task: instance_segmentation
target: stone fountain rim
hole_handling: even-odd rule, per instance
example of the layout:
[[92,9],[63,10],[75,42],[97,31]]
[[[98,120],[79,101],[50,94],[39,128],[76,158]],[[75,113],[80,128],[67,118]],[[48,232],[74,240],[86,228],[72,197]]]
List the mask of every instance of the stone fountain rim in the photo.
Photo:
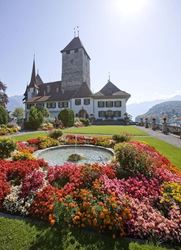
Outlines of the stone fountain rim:
[[32,154],[36,157],[42,156],[41,155],[41,154],[47,151],[50,151],[55,149],[62,148],[74,147],[78,148],[79,146],[79,148],[84,147],[95,148],[110,152],[114,158],[115,154],[115,153],[113,149],[111,148],[109,148],[101,146],[97,146],[88,144],[83,144],[74,146],[76,145],[74,144],[70,144],[66,145],[66,144],[64,145],[60,145],[52,147],[51,147],[44,149],[38,150]]

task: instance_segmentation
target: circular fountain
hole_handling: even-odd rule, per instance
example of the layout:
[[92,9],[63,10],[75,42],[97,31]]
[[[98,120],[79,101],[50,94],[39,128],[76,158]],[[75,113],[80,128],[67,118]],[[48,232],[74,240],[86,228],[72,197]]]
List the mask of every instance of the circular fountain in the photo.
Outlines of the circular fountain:
[[34,154],[37,158],[42,159],[42,158],[49,163],[50,166],[61,165],[62,165],[66,162],[70,162],[70,159],[69,161],[71,155],[80,155],[80,157],[76,163],[93,163],[97,162],[101,163],[105,163],[109,161],[113,158],[114,154],[112,149],[110,149],[98,146],[86,145],[62,145],[64,146],[59,146],[36,151]]

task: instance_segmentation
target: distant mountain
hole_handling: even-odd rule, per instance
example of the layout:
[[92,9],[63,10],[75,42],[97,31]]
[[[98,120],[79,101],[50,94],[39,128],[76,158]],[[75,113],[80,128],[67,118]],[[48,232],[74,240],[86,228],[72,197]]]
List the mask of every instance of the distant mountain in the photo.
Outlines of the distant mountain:
[[19,108],[20,107],[24,108],[24,105],[22,99],[23,101],[23,96],[19,95],[14,95],[16,96],[12,96],[8,97],[9,101],[7,105],[7,107],[8,111],[12,111],[10,112],[14,111],[15,108]]
[[156,100],[152,101],[138,103],[128,104],[127,107],[127,112],[132,115],[133,119],[139,115],[146,113],[151,107],[157,104],[169,101],[181,101],[181,95],[179,95],[172,97],[172,98]]
[[152,118],[156,118],[157,122],[162,122],[164,116],[165,117],[166,117],[168,122],[171,123],[176,123],[177,120],[180,116],[181,118],[181,101],[169,101],[165,102],[155,105],[146,112],[146,113],[136,117],[136,121],[140,121],[140,118],[146,118],[146,117],[151,120]]

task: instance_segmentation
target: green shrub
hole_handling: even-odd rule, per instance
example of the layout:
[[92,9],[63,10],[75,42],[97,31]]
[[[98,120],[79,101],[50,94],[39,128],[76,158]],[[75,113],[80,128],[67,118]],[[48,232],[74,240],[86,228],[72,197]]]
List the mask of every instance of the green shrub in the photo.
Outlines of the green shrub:
[[134,176],[140,174],[142,174],[149,177],[152,173],[152,162],[149,156],[145,153],[141,151],[133,145],[129,143],[124,142],[122,143],[116,144],[114,148],[116,156],[116,160],[120,163],[120,167],[118,169],[118,176],[119,174],[121,175],[123,171],[124,173],[125,171],[128,176]]
[[68,157],[68,161],[73,162],[77,162],[81,160],[82,158],[82,156],[78,154],[74,153],[76,154],[72,154]]
[[165,248],[153,245],[154,244],[147,244],[147,245],[135,243],[131,242],[129,245],[129,250],[165,250],[168,248]]
[[112,138],[116,143],[122,142],[126,142],[130,141],[130,137],[131,138],[129,134],[124,133],[119,135],[117,134],[113,135]]
[[61,121],[65,127],[70,127],[74,125],[74,114],[73,110],[69,109],[64,109],[61,111],[60,112],[58,116],[58,119],[61,120]]
[[63,133],[62,133],[61,129],[56,129],[52,131],[51,131],[48,136],[54,139],[57,139],[62,136]]
[[25,128],[30,129],[37,130],[39,128],[43,121],[43,116],[42,112],[35,107],[31,107],[29,115],[29,121],[24,124],[25,126]]
[[40,148],[38,149],[43,149],[59,145],[59,141],[55,139],[48,137],[41,137],[43,138],[39,138],[40,142],[38,146]]
[[16,146],[16,145],[12,140],[4,138],[5,139],[0,139],[0,158],[2,159],[10,157],[12,152],[15,150]]
[[8,113],[3,106],[0,105],[0,124],[7,124],[8,120]]
[[90,123],[89,119],[84,118],[80,118],[80,120],[83,124],[85,126],[89,126],[90,124]]

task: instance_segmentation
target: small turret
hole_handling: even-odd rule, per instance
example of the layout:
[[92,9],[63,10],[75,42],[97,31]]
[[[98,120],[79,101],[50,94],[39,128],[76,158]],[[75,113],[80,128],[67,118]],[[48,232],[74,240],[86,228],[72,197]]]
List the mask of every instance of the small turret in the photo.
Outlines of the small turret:
[[33,64],[31,78],[29,85],[28,84],[26,92],[27,100],[28,100],[37,95],[38,93],[38,87],[36,75],[35,60],[35,56],[33,60]]

